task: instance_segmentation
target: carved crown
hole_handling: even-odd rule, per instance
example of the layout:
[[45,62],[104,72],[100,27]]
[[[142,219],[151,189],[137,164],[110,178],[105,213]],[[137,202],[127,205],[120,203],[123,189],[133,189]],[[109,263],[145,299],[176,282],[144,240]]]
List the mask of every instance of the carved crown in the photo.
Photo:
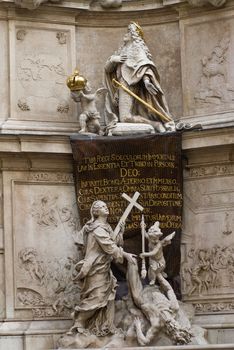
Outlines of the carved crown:
[[133,24],[135,27],[136,31],[141,38],[144,39],[144,33],[142,27],[136,22],[132,21],[131,24]]
[[79,74],[79,70],[77,68],[72,75],[68,77],[66,82],[68,87],[71,91],[76,91],[83,90],[85,87],[87,83],[87,79]]

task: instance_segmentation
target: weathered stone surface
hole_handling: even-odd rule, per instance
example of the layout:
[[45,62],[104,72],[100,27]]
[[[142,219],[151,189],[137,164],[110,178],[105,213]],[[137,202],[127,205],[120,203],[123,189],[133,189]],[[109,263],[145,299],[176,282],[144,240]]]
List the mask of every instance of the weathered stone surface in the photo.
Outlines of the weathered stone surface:
[[1,63],[0,68],[0,81],[1,79],[0,90],[1,101],[0,106],[0,124],[6,119],[7,119],[9,111],[9,106],[8,102],[9,98],[9,91],[8,70],[8,65],[9,59],[8,54],[9,56],[7,45],[7,40],[8,33],[7,22],[5,21],[0,21],[0,46],[5,49],[0,51],[0,59]]
[[232,64],[233,48],[233,38],[232,34],[233,26],[233,11],[216,14],[209,14],[196,18],[190,18],[181,21],[182,29],[182,56],[183,78],[184,112],[186,116],[190,116],[192,122],[203,122],[203,125],[216,124],[224,125],[229,122],[233,121],[233,114],[229,112],[234,111],[234,96],[233,75],[234,73]]
[[197,315],[217,313],[224,314],[232,313],[234,308],[233,301],[233,245],[233,224],[234,220],[232,207],[233,187],[233,176],[234,172],[233,163],[233,146],[206,151],[199,155],[192,151],[189,156],[189,163],[186,168],[185,172],[184,193],[184,226],[183,235],[181,272],[183,284],[183,289],[184,299],[192,303],[195,307]]

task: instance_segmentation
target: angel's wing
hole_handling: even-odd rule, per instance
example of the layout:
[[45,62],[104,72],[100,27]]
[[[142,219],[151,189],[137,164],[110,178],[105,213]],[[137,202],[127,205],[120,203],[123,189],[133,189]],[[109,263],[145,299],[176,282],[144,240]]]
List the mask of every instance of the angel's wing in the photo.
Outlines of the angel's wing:
[[174,232],[164,238],[162,241],[163,246],[165,246],[171,243],[171,240],[174,238],[175,234],[175,230]]
[[102,87],[98,89],[97,89],[95,93],[95,95],[99,97],[100,95],[108,92],[108,89],[104,88],[106,87]]

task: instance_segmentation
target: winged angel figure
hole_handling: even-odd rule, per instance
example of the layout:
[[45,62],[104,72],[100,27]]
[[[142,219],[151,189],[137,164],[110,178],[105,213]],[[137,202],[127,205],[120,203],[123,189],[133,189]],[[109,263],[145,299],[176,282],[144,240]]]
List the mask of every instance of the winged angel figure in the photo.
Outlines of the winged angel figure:
[[100,135],[101,133],[100,119],[101,117],[96,107],[96,103],[100,95],[107,92],[107,88],[99,88],[93,93],[89,83],[87,82],[83,89],[75,91],[71,91],[71,96],[74,101],[80,103],[81,108],[82,112],[79,116],[79,120],[81,129],[80,129],[79,133],[83,134],[92,133]]

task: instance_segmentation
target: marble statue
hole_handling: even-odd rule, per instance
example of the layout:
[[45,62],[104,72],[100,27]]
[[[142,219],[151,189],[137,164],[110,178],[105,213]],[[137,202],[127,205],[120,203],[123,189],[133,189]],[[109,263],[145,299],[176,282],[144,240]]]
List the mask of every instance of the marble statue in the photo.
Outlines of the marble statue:
[[[179,304],[172,288],[168,282],[162,286],[148,285],[150,286],[143,287],[138,271],[138,266],[136,265],[132,266],[128,265],[128,271],[127,278],[130,292],[133,302],[137,308],[141,310],[142,313],[141,318],[137,316],[134,320],[134,325],[137,341],[139,345],[143,346],[147,345],[153,341],[156,342],[158,337],[162,336],[164,332],[171,340],[173,344],[186,344],[190,343],[192,335],[190,329],[181,325],[176,319],[179,311]],[[147,321],[147,327],[143,326],[145,317]],[[145,334],[142,330],[146,328]]]
[[125,123],[140,123],[152,125],[157,132],[174,131],[175,125],[169,111],[165,96],[160,84],[160,78],[158,72],[148,48],[144,40],[142,28],[137,23],[133,22],[128,26],[128,30],[124,38],[123,45],[112,55],[108,59],[105,65],[105,84],[109,92],[106,99],[106,104],[105,115],[108,131],[114,128],[118,122]]
[[80,103],[81,108],[81,112],[79,116],[79,120],[81,129],[79,131],[80,134],[89,134],[91,133],[99,135],[101,134],[100,118],[101,118],[96,106],[96,102],[99,95],[107,90],[103,88],[98,89],[95,93],[93,93],[89,83],[85,78],[80,75],[78,70],[75,70],[74,74],[67,79],[67,84],[71,91],[71,97],[75,102]]
[[149,242],[149,252],[142,252],[140,255],[141,258],[149,257],[149,265],[148,276],[150,281],[149,284],[154,286],[157,279],[160,284],[164,284],[168,283],[164,277],[165,273],[164,272],[166,265],[163,253],[163,247],[171,243],[171,239],[175,236],[175,231],[162,240],[159,239],[163,234],[159,226],[159,222],[157,220],[154,225],[149,228],[148,232],[149,233],[145,232],[145,236]]
[[122,249],[124,224],[122,223],[116,237],[114,239],[114,233],[107,221],[109,213],[106,203],[98,200],[93,203],[91,209],[91,220],[87,222],[83,228],[81,233],[83,237],[84,253],[84,258],[76,266],[77,274],[74,278],[75,281],[81,284],[81,294],[79,304],[75,307],[74,316],[75,322],[68,334],[76,332],[82,334],[88,330],[92,333],[101,336],[107,335],[116,331],[113,323],[114,319],[114,304],[116,288],[116,280],[111,271],[110,263],[111,265],[112,258],[122,264],[125,258],[130,263],[135,264],[134,255],[126,252]]
[[[80,299],[73,312],[74,324],[67,333],[58,342],[58,347],[78,349],[91,347],[96,348],[119,348],[139,345],[144,346],[150,344],[158,345],[163,335],[170,344],[190,344],[193,335],[190,323],[186,315],[181,310],[179,303],[171,286],[163,274],[165,267],[165,260],[163,254],[163,246],[169,244],[175,233],[174,232],[159,242],[162,233],[157,222],[147,232],[143,232],[145,228],[142,223],[142,232],[149,240],[149,252],[139,255],[143,259],[149,256],[149,273],[150,281],[149,285],[143,285],[138,269],[136,255],[123,251],[123,235],[125,227],[125,221],[134,206],[141,210],[145,209],[136,202],[140,194],[136,192],[132,198],[125,194],[122,195],[129,203],[114,231],[108,223],[109,210],[105,202],[98,200],[93,203],[90,210],[91,218],[77,234],[75,241],[82,249],[82,258],[75,266],[75,273],[72,281],[78,284],[80,289]],[[122,264],[126,258],[127,264],[127,272],[126,279],[128,283],[129,294],[120,303],[115,301],[117,281],[111,270],[111,263],[113,259]]]

